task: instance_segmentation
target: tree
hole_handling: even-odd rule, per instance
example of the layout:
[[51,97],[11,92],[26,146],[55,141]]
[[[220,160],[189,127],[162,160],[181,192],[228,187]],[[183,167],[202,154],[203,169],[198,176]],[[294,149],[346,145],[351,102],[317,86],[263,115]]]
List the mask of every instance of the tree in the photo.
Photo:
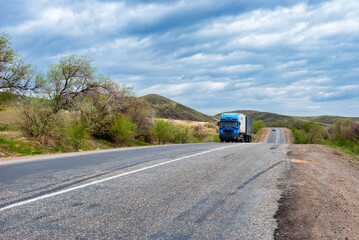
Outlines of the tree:
[[74,55],[70,55],[68,56],[63,56],[59,61],[59,63],[50,65],[50,67],[47,75],[47,79],[45,91],[54,104],[53,109],[54,113],[58,112],[61,109],[66,108],[72,105],[77,96],[88,94],[92,90],[100,86],[95,76],[95,68],[91,66],[91,59],[87,57]]
[[43,84],[44,80],[42,75],[36,74],[32,68],[31,64],[26,64],[20,56],[16,50],[11,47],[10,37],[4,33],[0,35],[0,91],[12,92],[13,93],[23,95],[30,92],[34,92],[38,91]]

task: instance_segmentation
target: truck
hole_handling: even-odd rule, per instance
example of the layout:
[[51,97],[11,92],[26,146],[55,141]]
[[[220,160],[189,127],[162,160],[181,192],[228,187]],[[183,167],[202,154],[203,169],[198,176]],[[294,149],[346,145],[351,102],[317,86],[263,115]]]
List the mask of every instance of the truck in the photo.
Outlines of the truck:
[[234,142],[249,142],[251,141],[252,133],[252,119],[243,114],[239,113],[223,113],[218,123],[219,129],[219,137],[221,141],[222,142],[226,141],[227,142],[231,141]]

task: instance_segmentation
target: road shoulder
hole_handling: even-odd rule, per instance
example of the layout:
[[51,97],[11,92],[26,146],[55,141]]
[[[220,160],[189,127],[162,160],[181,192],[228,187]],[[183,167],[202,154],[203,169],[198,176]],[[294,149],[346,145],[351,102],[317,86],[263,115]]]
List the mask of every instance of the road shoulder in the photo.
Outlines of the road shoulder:
[[269,134],[269,128],[262,128],[257,134],[259,137],[254,141],[253,142],[257,143],[262,142],[266,142],[266,140]]
[[279,202],[279,209],[275,217],[278,222],[278,228],[275,233],[275,239],[359,239],[359,167],[349,161],[353,161],[350,157],[339,151],[326,146],[318,145],[289,145],[288,157],[292,165],[291,169],[281,181],[280,186],[283,190],[282,198]]

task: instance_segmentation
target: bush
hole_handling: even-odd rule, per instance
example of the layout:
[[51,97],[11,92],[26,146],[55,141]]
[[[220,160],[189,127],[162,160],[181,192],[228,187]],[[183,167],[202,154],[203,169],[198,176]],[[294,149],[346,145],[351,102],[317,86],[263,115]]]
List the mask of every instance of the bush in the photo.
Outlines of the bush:
[[351,120],[340,120],[335,122],[333,126],[331,126],[328,130],[328,137],[329,139],[328,144],[344,148],[349,150],[354,153],[359,153],[359,123]]
[[301,144],[308,144],[321,143],[323,140],[324,132],[323,128],[320,124],[313,122],[306,122],[303,124],[297,125],[298,128],[300,127],[301,129],[293,129],[292,134],[294,138],[294,143]]
[[202,126],[200,125],[195,125],[193,128],[193,130],[192,135],[200,141],[204,140],[208,135],[204,130]]
[[262,120],[257,120],[259,121],[253,121],[252,128],[252,129],[254,133],[258,133],[260,129],[264,127],[264,124]]
[[125,115],[121,115],[118,114],[114,115],[109,130],[109,135],[114,142],[118,143],[122,146],[127,145],[132,141],[135,135],[135,124],[130,121]]
[[20,109],[21,113],[21,119],[19,123],[21,129],[26,135],[37,138],[42,144],[46,143],[48,138],[59,138],[62,132],[63,126],[63,121],[60,117],[60,115],[53,112],[49,101],[45,99],[32,99],[27,103],[22,105]]
[[172,134],[173,137],[172,142],[175,143],[180,143],[184,144],[185,143],[189,143],[191,140],[190,132],[188,128],[189,127],[181,127],[171,126],[173,127]]
[[8,131],[10,128],[8,124],[0,124],[0,131]]
[[74,120],[66,129],[66,138],[68,142],[71,146],[74,152],[75,151],[79,151],[82,146],[86,135],[86,131],[87,123],[82,123],[78,121]]
[[158,144],[164,144],[170,140],[171,139],[171,135],[170,133],[171,129],[171,125],[166,121],[165,120],[157,119],[156,121],[155,119],[155,124],[150,127],[151,132],[154,134],[158,141]]

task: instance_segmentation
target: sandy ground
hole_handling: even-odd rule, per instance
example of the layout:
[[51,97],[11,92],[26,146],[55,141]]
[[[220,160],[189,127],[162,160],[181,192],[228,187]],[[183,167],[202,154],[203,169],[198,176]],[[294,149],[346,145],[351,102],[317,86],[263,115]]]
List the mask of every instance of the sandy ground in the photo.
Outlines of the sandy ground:
[[280,203],[279,209],[276,215],[279,227],[275,234],[275,239],[359,239],[359,172],[358,161],[353,159],[341,152],[326,146],[318,145],[290,145],[288,155],[292,165],[291,169],[281,181],[281,186],[284,190]]

